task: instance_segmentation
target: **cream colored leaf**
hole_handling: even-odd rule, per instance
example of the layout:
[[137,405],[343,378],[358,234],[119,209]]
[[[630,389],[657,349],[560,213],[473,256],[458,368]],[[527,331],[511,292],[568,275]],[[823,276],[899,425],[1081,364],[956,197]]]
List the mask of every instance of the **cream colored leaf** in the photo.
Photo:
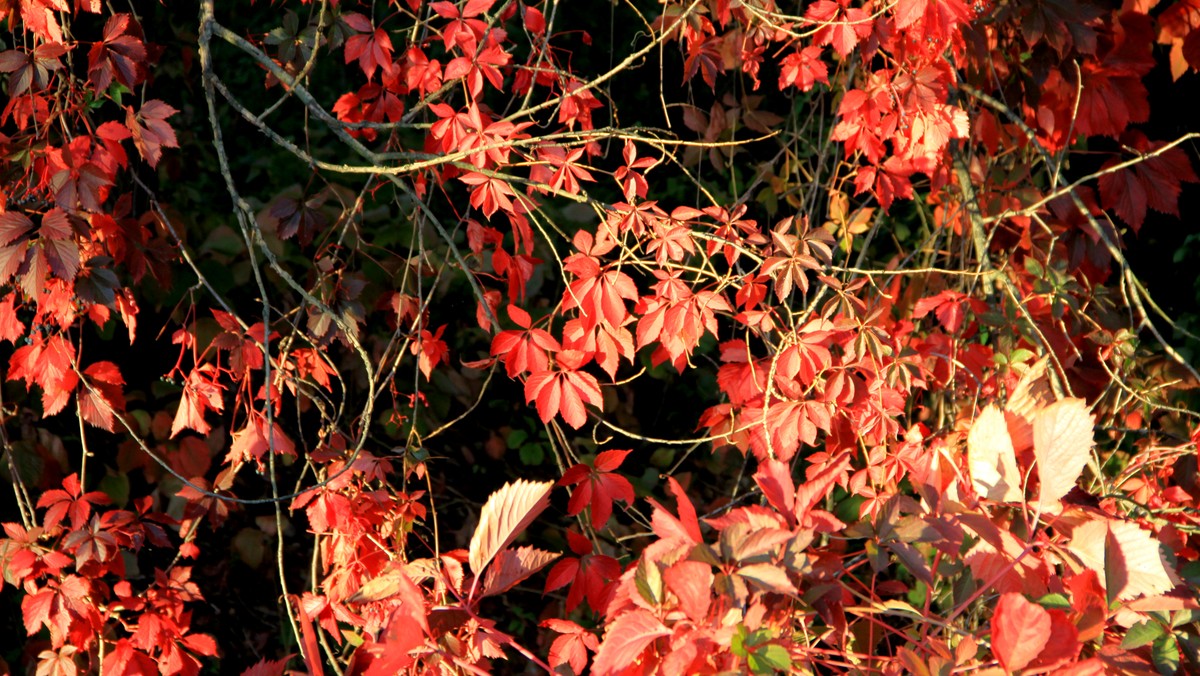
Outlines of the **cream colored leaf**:
[[1012,442],[1004,415],[995,405],[989,405],[979,415],[972,426],[967,438],[969,468],[975,492],[985,499],[1008,502],[1022,501],[1023,493]]
[[1068,398],[1054,403],[1039,412],[1033,421],[1034,450],[1040,484],[1038,503],[1043,510],[1054,508],[1060,499],[1074,487],[1087,461],[1094,443],[1093,430],[1094,421],[1084,400],[1075,398]]
[[1110,521],[1108,525],[1108,536],[1105,547],[1106,556],[1105,575],[1109,597],[1125,601],[1143,596],[1161,594],[1175,588],[1174,577],[1163,561],[1159,540],[1133,522]]
[[1074,528],[1072,532],[1072,538],[1067,548],[1074,554],[1085,567],[1097,572],[1100,580],[1104,580],[1105,562],[1105,542],[1109,531],[1106,520],[1097,519],[1086,522]]
[[1106,588],[1108,598],[1126,601],[1141,597],[1162,594],[1174,588],[1178,580],[1163,560],[1159,542],[1151,533],[1140,528],[1136,523],[1113,520],[1097,519],[1074,528],[1068,548],[1084,566],[1097,572]]
[[1005,409],[1008,418],[1014,451],[1021,452],[1031,447],[1033,443],[1032,432],[1032,423],[1037,414],[1056,400],[1046,375],[1048,357],[1043,357],[1025,370],[1009,397]]
[[482,510],[479,523],[472,537],[469,548],[468,559],[472,571],[478,576],[499,551],[505,547],[549,505],[548,495],[553,486],[553,482],[533,482],[519,480],[505,485],[491,495]]

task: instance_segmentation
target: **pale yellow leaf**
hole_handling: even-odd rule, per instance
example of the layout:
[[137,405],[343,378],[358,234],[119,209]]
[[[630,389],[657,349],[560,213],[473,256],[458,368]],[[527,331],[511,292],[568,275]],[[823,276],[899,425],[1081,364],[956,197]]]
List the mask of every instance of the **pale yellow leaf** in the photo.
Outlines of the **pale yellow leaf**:
[[1043,357],[1025,370],[1009,397],[1005,407],[1014,451],[1021,452],[1031,447],[1033,443],[1032,432],[1032,422],[1039,412],[1054,402],[1056,398],[1046,375],[1048,357]]
[[1068,548],[1086,568],[1096,571],[1100,580],[1104,581],[1105,559],[1105,543],[1108,532],[1107,521],[1098,519],[1081,524],[1074,528]]
[[967,439],[969,468],[975,492],[983,498],[996,501],[1015,502],[1023,500],[1023,493],[1012,442],[1004,415],[995,405],[989,405],[979,415],[972,426]]
[[1040,483],[1038,502],[1043,510],[1053,509],[1058,505],[1058,501],[1074,487],[1088,459],[1094,442],[1093,431],[1094,422],[1085,402],[1077,398],[1067,398],[1050,405],[1037,414],[1033,423],[1034,449]]
[[469,546],[468,559],[472,571],[478,576],[499,551],[505,547],[549,505],[549,493],[553,486],[553,482],[534,482],[519,480],[505,485],[491,495],[482,510],[479,523],[473,535]]
[[1108,525],[1108,536],[1105,547],[1106,553],[1105,575],[1109,598],[1128,600],[1148,595],[1161,594],[1175,588],[1173,577],[1162,558],[1159,541],[1150,533],[1142,529],[1135,523],[1130,522],[1110,521]]

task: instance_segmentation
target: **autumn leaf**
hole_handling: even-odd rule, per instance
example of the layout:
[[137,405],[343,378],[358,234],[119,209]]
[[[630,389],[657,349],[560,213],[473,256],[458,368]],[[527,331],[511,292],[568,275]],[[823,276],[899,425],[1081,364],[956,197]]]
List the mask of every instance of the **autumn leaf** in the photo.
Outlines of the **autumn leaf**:
[[64,518],[69,516],[71,530],[82,529],[92,514],[92,505],[108,505],[111,501],[105,493],[98,491],[84,492],[78,474],[74,473],[63,479],[62,489],[48,490],[39,497],[36,507],[47,510],[43,520],[43,528],[54,529],[61,523]]
[[614,588],[614,581],[621,575],[621,567],[618,561],[610,556],[594,553],[592,541],[571,529],[566,532],[568,544],[575,557],[564,557],[549,571],[543,592],[548,593],[571,584],[565,604],[567,611],[573,611],[584,599],[596,613],[603,612]]
[[568,620],[550,618],[542,622],[540,626],[546,627],[559,634],[552,643],[549,653],[549,664],[558,674],[558,669],[564,665],[570,668],[574,674],[582,674],[587,665],[588,651],[595,652],[600,644],[597,637],[577,624]]
[[1003,668],[1010,673],[1019,671],[1035,659],[1046,645],[1051,633],[1051,619],[1049,613],[1042,607],[1027,600],[1022,594],[1011,592],[1001,595],[991,620],[992,634],[992,649]]
[[1106,561],[1105,570],[1106,586],[1110,598],[1125,600],[1164,593],[1175,587],[1174,576],[1163,560],[1160,541],[1134,523],[1122,521],[1108,521],[1108,535],[1105,541]]
[[240,676],[284,676],[287,665],[295,655],[290,654],[282,658],[272,661],[264,658],[242,672]]
[[261,469],[264,465],[263,459],[272,448],[275,454],[296,457],[295,446],[276,420],[268,424],[265,415],[254,413],[243,429],[232,433],[232,443],[225,461],[236,466],[253,459]]
[[1074,486],[1088,460],[1094,442],[1093,433],[1093,419],[1084,400],[1075,398],[1068,398],[1050,405],[1039,413],[1033,421],[1034,450],[1040,483],[1038,502],[1043,510],[1054,507]]
[[1135,523],[1108,519],[1095,519],[1078,526],[1073,530],[1069,548],[1086,568],[1095,571],[1103,582],[1109,601],[1128,601],[1141,597],[1161,594],[1175,588],[1176,577],[1163,560],[1160,541]]
[[114,430],[115,416],[125,411],[125,401],[123,389],[125,382],[116,364],[106,361],[93,363],[84,372],[84,380],[77,393],[81,417],[90,424],[110,432]]
[[[1103,207],[1112,210],[1136,232],[1140,230],[1149,208],[1164,214],[1179,216],[1178,201],[1184,182],[1195,183],[1200,181],[1192,167],[1186,152],[1178,146],[1161,152],[1157,155],[1145,158],[1130,167],[1110,171],[1124,159],[1115,157],[1102,165],[1098,183]],[[1122,143],[1138,152],[1147,153],[1160,150],[1166,143],[1149,141],[1141,132],[1131,130],[1122,135]]]
[[957,333],[963,324],[964,318],[963,304],[969,302],[969,298],[963,293],[952,290],[945,290],[934,296],[920,299],[914,306],[912,312],[912,318],[917,319],[922,318],[930,312],[934,312],[939,322],[948,333]]
[[431,376],[432,371],[438,363],[446,359],[449,352],[448,346],[442,338],[446,326],[442,325],[433,332],[426,330],[421,330],[418,339],[412,342],[410,349],[418,358],[418,368],[428,381]]
[[555,356],[561,370],[536,372],[529,376],[525,384],[525,395],[527,403],[536,401],[537,409],[541,420],[547,423],[560,413],[564,421],[574,429],[578,429],[588,420],[584,403],[601,408],[604,404],[598,381],[590,374],[579,370],[586,362],[588,355],[577,350],[562,350]]
[[[680,608],[688,618],[697,623],[704,622],[707,617],[713,594],[714,575],[710,564],[699,561],[683,560],[675,563],[666,569],[662,575],[665,586],[678,600]],[[737,573],[742,575],[743,568]]]
[[552,482],[530,482],[523,479],[506,484],[491,495],[482,510],[479,522],[471,539],[469,550],[469,562],[472,570],[478,577],[498,553],[506,547],[549,505],[549,493],[553,486]]
[[105,23],[102,40],[94,43],[88,54],[88,72],[89,80],[98,91],[107,91],[114,78],[128,89],[132,89],[145,78],[146,47],[142,40],[136,33],[137,29],[136,24],[131,26],[131,15],[124,13],[112,14]]
[[51,74],[62,68],[60,57],[67,53],[67,49],[59,40],[41,44],[30,51],[11,50],[0,53],[0,72],[10,73],[7,95],[15,97],[29,90],[40,91],[49,87]]
[[221,411],[224,407],[222,391],[223,387],[217,380],[216,368],[209,364],[202,364],[190,373],[185,381],[182,396],[171,429],[172,439],[185,429],[191,429],[203,435],[209,433],[210,427],[203,416],[210,410]]
[[346,65],[356,60],[369,81],[378,67],[391,67],[393,46],[387,31],[382,28],[373,27],[365,16],[352,12],[341,15],[341,19],[358,32],[346,40],[344,48],[344,57]]
[[504,361],[506,372],[510,378],[515,378],[522,373],[546,371],[550,365],[550,359],[547,352],[554,353],[562,349],[561,344],[546,331],[538,328],[532,328],[530,315],[524,310],[511,304],[506,307],[508,315],[522,330],[507,330],[499,332],[493,339],[490,351],[491,356],[499,356]]
[[1005,502],[1017,502],[1023,499],[1022,481],[1016,462],[1016,458],[1004,413],[994,405],[989,405],[978,416],[972,426],[967,439],[969,467],[973,485],[977,494],[984,499]]
[[561,486],[577,485],[568,505],[568,514],[574,516],[582,512],[585,507],[590,507],[591,523],[595,530],[601,530],[607,522],[612,512],[612,502],[618,499],[630,505],[634,500],[634,492],[632,484],[622,475],[614,473],[631,450],[611,450],[602,452],[596,456],[594,466],[578,464],[568,469],[556,485]]
[[669,635],[671,631],[649,612],[640,608],[619,616],[608,625],[604,638],[595,657],[591,673],[597,676],[607,676],[625,673],[632,666],[640,663],[644,650],[658,638]]
[[788,86],[795,86],[803,92],[811,91],[817,82],[828,85],[828,67],[821,58],[821,48],[816,46],[808,46],[801,50],[797,50],[787,55],[780,63],[779,87],[781,90]]
[[689,544],[695,544],[703,542],[695,508],[687,494],[674,477],[668,477],[667,484],[668,489],[676,499],[679,516],[675,516],[653,499],[647,499],[653,508],[652,521],[653,530],[663,541],[671,541]]
[[178,113],[176,109],[158,99],[146,101],[135,115],[132,107],[126,105],[126,126],[132,134],[135,145],[151,168],[156,168],[162,154],[162,147],[178,148],[178,143],[174,131],[166,119]]
[[488,596],[505,592],[537,572],[560,556],[559,553],[544,551],[528,545],[514,549],[502,549],[493,559],[494,564],[488,568],[480,596]]

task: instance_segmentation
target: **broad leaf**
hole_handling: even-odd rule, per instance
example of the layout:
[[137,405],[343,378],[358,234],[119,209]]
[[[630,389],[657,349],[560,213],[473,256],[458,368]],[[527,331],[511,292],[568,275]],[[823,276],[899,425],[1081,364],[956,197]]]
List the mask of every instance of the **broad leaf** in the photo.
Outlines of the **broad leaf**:
[[977,417],[968,435],[968,460],[971,477],[974,488],[981,498],[1004,502],[1017,502],[1022,500],[1023,492],[1012,441],[1004,414],[995,405],[989,405]]
[[494,558],[495,564],[489,568],[483,585],[481,596],[495,595],[506,591],[535,573],[559,557],[559,553],[545,551],[529,546],[512,549],[504,549]]
[[1129,600],[1143,596],[1161,594],[1171,590],[1175,585],[1170,572],[1163,560],[1160,549],[1160,542],[1148,532],[1131,522],[1108,521],[1108,535],[1105,541],[1105,578],[1109,599]]
[[1081,399],[1069,398],[1050,405],[1038,414],[1033,424],[1034,449],[1040,483],[1038,502],[1043,510],[1054,507],[1075,485],[1088,459],[1093,443],[1093,419],[1088,410],[1086,402]]
[[549,493],[553,486],[552,482],[534,482],[520,480],[505,485],[491,495],[482,510],[479,523],[472,537],[469,548],[469,565],[477,576],[482,574],[488,563],[540,514],[549,505]]
[[648,611],[638,609],[619,616],[609,625],[595,658],[591,673],[597,676],[606,676],[624,673],[632,666],[638,663],[644,650],[658,638],[668,635],[672,632]]
[[1022,594],[1010,592],[1001,596],[991,621],[992,631],[992,650],[1003,668],[1010,673],[1020,670],[1034,660],[1046,645],[1050,635],[1052,622],[1049,613],[1040,606],[1027,600]]

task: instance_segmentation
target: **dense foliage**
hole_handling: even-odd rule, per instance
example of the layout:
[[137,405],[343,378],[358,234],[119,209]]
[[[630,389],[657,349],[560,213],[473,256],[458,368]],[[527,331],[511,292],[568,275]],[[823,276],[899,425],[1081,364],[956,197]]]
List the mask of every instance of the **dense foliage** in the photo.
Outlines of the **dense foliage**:
[[1189,262],[1200,239],[1178,238],[1181,195],[1194,184],[1195,133],[1161,112],[1195,99],[1200,56],[1200,6],[1195,1],[987,0],[702,0],[590,3],[549,0],[322,0],[175,4],[4,0],[0,74],[7,95],[0,119],[0,337],[5,368],[0,433],[11,496],[3,504],[0,659],[42,674],[478,673],[538,668],[555,673],[1165,673],[1200,670],[1200,481],[1197,476],[1195,292],[1182,265],[1165,313],[1143,278],[1163,279],[1164,257]]

